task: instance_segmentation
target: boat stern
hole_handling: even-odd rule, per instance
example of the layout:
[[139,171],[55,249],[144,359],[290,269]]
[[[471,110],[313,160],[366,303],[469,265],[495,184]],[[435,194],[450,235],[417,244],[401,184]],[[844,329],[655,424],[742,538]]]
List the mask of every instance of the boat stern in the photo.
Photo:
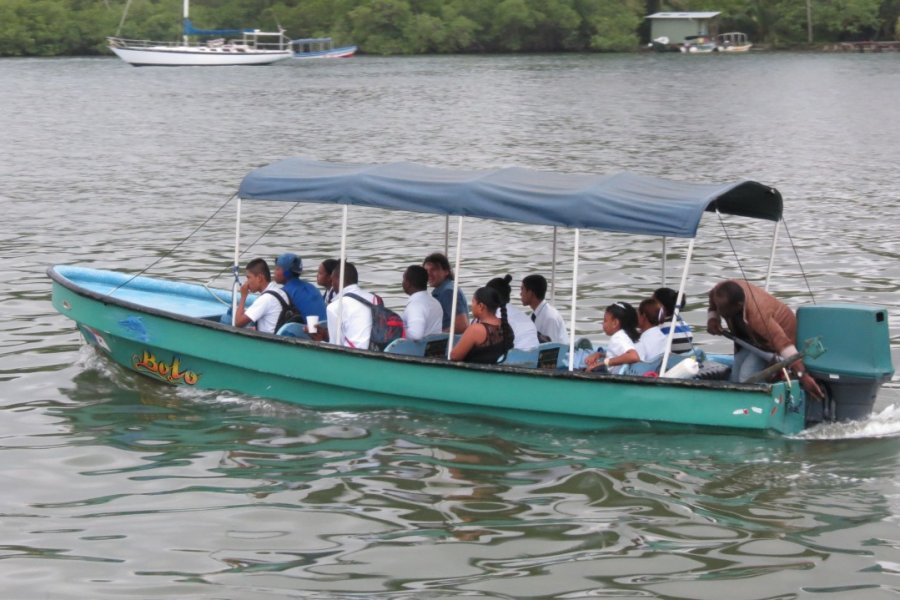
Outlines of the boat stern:
[[844,421],[866,419],[871,413],[880,387],[894,375],[894,368],[892,364],[887,310],[881,307],[861,305],[826,304],[800,307],[797,312],[797,340],[820,337],[827,351],[819,356],[803,358],[806,368],[825,390],[827,397],[826,402],[810,402],[807,418],[810,424],[826,421]]

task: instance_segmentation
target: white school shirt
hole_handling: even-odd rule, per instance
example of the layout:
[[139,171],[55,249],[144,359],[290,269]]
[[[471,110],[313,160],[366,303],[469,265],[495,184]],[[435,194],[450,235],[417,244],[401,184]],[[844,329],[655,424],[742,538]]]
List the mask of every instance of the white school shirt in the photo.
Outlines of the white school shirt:
[[[506,306],[507,314],[507,320],[514,333],[514,349],[527,350],[538,346],[539,342],[535,325],[527,315],[522,310],[508,302]],[[499,319],[501,315],[499,308],[495,314]]]
[[244,314],[256,323],[257,330],[261,332],[271,333],[275,333],[275,329],[282,310],[282,306],[276,298],[266,292],[273,289],[284,300],[286,304],[289,304],[288,297],[281,287],[274,282],[270,282],[263,292],[259,294],[249,307],[245,307]]
[[535,325],[538,333],[548,337],[551,342],[556,342],[569,345],[569,337],[565,323],[557,309],[543,300],[533,312]]
[[606,357],[611,359],[622,355],[635,348],[635,346],[631,339],[624,331],[620,329],[612,335],[606,348]]
[[410,295],[402,315],[407,338],[413,340],[419,340],[429,335],[442,333],[443,310],[439,301],[424,289]]
[[668,337],[662,331],[660,326],[655,326],[644,331],[638,341],[634,344],[635,348],[638,352],[641,361],[647,362],[664,354]]
[[[341,319],[344,346],[368,350],[371,336],[372,316],[370,307],[353,298],[335,296],[334,300],[327,306],[327,317],[329,337],[329,343],[338,344],[339,333],[338,322],[339,307],[342,306]],[[358,285],[353,284],[343,287],[343,294],[353,293],[374,303],[374,295],[361,289]]]

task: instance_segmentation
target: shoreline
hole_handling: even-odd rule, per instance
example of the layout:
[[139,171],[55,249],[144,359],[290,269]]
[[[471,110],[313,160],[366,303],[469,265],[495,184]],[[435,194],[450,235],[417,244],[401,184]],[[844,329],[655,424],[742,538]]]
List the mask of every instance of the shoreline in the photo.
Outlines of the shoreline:
[[[900,40],[895,41],[878,41],[834,42],[796,45],[781,47],[774,47],[764,44],[755,44],[748,53],[853,53],[889,53],[900,52]],[[444,56],[492,56],[513,55],[517,56],[538,55],[566,55],[585,54],[608,55],[622,55],[655,53],[652,49],[643,45],[632,51],[606,52],[572,51],[542,52],[487,52],[453,53],[385,54],[366,53],[360,49],[355,56],[383,57]],[[27,55],[0,55],[0,59],[31,58],[116,58],[111,52],[81,54]]]

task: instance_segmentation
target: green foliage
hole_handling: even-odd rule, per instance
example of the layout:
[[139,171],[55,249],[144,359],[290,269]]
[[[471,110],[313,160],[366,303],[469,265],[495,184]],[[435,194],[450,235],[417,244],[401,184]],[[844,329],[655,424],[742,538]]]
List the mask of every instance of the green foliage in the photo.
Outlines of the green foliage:
[[354,9],[349,13],[348,17],[352,25],[352,35],[359,45],[370,49],[371,53],[382,54],[399,54],[406,53],[406,46],[408,42],[404,34],[409,28],[413,15],[410,5],[406,0],[365,0],[364,4]]
[[805,3],[794,0],[766,0],[766,2],[761,1],[757,13],[760,26],[760,35],[774,45],[778,46],[804,42],[807,38],[806,30],[807,26],[807,20]]
[[500,4],[497,6],[491,28],[491,37],[498,48],[507,51],[516,51],[521,50],[526,36],[534,30],[536,23],[536,16],[528,5],[525,0],[501,0]]
[[601,51],[625,51],[632,50],[640,43],[636,32],[643,19],[643,3],[635,1],[621,2],[614,0],[583,0],[582,7],[586,26],[585,32],[589,37],[589,44],[591,49]]
[[[333,37],[338,45],[357,44],[362,52],[380,54],[487,52],[634,51],[647,31],[646,14],[660,10],[720,10],[719,31],[745,31],[752,40],[778,47],[807,42],[806,0],[191,0],[191,17],[196,27],[210,29],[253,27],[271,30],[280,25],[293,37]],[[0,0],[0,56],[41,56],[106,53],[105,36],[115,35],[126,0]],[[810,0],[815,42],[867,39],[895,39],[900,32],[900,0]],[[120,35],[136,39],[175,40],[181,35],[182,0],[133,0]]]
[[879,16],[880,0],[832,0],[818,2],[815,8],[814,21],[817,35],[827,39],[858,39],[861,35],[878,29],[879,23]]
[[50,0],[13,0],[4,3],[0,12],[0,22],[3,28],[0,37],[0,52],[7,56],[53,56],[64,50],[69,26],[64,4]]
[[409,48],[412,53],[451,53],[469,50],[474,40],[474,32],[477,27],[473,21],[462,16],[446,21],[441,18],[425,14],[419,14],[413,16],[409,21],[404,34],[410,44]]
[[882,40],[900,40],[900,0],[884,0],[881,4],[879,12],[879,29],[875,36]]

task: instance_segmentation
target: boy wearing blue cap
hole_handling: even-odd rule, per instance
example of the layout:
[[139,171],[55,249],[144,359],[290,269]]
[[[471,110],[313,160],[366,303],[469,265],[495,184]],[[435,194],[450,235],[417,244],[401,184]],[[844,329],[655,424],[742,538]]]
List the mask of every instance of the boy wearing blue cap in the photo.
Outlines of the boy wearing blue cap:
[[284,253],[277,258],[275,264],[275,281],[280,284],[290,299],[294,307],[301,313],[304,324],[307,317],[313,315],[318,316],[321,323],[325,323],[327,319],[325,303],[317,288],[312,284],[300,278],[303,268],[302,259],[297,255],[290,253]]

